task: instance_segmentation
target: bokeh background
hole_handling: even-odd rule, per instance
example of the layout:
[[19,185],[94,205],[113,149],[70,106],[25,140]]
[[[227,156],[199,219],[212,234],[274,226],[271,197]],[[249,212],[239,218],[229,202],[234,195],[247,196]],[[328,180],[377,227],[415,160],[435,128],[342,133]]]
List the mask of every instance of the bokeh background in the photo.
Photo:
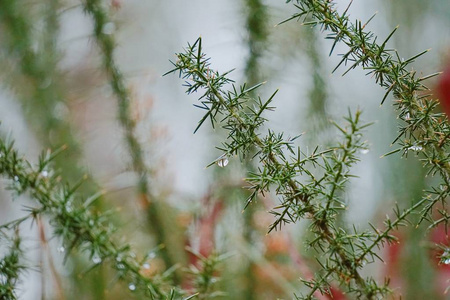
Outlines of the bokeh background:
[[[269,128],[293,136],[303,133],[298,142],[305,151],[311,151],[317,146],[335,143],[336,133],[328,120],[341,122],[348,110],[362,109],[364,121],[375,122],[365,133],[371,149],[361,154],[361,161],[352,172],[359,177],[352,179],[345,195],[350,207],[343,222],[367,229],[369,222],[380,224],[396,202],[402,208],[419,199],[432,178],[427,178],[415,155],[380,157],[395,148],[390,146],[397,134],[397,120],[390,98],[380,107],[384,92],[362,69],[353,70],[343,77],[344,67],[331,74],[345,48],[338,46],[332,55],[328,56],[332,43],[316,28],[312,30],[295,22],[274,26],[295,12],[294,6],[283,1],[261,1],[262,8],[250,0],[215,1],[197,0],[190,1],[112,0],[104,2],[113,20],[104,29],[116,37],[115,57],[133,97],[131,107],[137,126],[137,135],[145,150],[145,162],[151,171],[149,175],[150,189],[162,220],[161,224],[169,259],[157,251],[150,264],[149,277],[176,262],[185,268],[193,258],[184,249],[189,246],[206,255],[212,251],[231,254],[221,268],[218,289],[226,293],[226,299],[291,299],[294,292],[305,290],[298,279],[315,270],[314,255],[303,249],[307,222],[287,226],[280,232],[265,234],[273,218],[267,211],[278,203],[276,196],[268,195],[243,212],[246,195],[243,180],[247,166],[234,157],[224,169],[216,165],[204,168],[222,154],[216,148],[225,138],[220,131],[205,126],[193,135],[202,111],[194,107],[195,95],[186,96],[178,76],[161,76],[172,68],[170,61],[189,43],[202,36],[204,50],[211,58],[212,67],[223,72],[232,69],[231,77],[238,83],[268,81],[256,92],[263,100],[279,89],[274,101],[275,111],[267,114]],[[157,247],[155,235],[137,198],[136,189],[137,178],[130,167],[130,158],[117,117],[117,102],[101,69],[101,57],[92,35],[92,21],[78,1],[22,1],[24,11],[32,22],[36,35],[31,37],[37,45],[54,29],[57,52],[45,54],[40,68],[53,65],[58,75],[42,81],[37,87],[8,49],[8,27],[4,22],[0,24],[0,108],[1,132],[12,136],[25,156],[35,161],[42,150],[68,144],[70,149],[54,164],[64,180],[74,182],[86,173],[91,175],[82,188],[87,192],[98,187],[107,191],[98,209],[111,209],[116,212],[112,218],[119,227],[118,239],[129,242],[139,251],[146,252]],[[349,11],[352,19],[366,20],[378,12],[368,27],[383,40],[395,26],[401,25],[389,44],[406,59],[428,48],[433,49],[414,64],[414,69],[423,74],[444,70],[450,62],[450,2],[446,0],[354,0]],[[27,246],[27,263],[34,268],[24,275],[20,287],[20,299],[127,299],[131,297],[125,285],[111,284],[111,275],[100,267],[80,276],[89,263],[82,256],[69,259],[64,265],[59,240],[51,239],[52,229],[43,222],[47,243],[39,234],[38,226],[24,225],[22,230]],[[445,238],[441,232],[429,232],[411,227],[397,233],[401,241],[399,246],[379,250],[386,263],[371,264],[363,271],[380,279],[389,275],[398,294],[405,299],[450,299],[443,294],[445,282],[450,276],[448,268],[438,265],[427,244]],[[20,217],[30,201],[25,196],[14,199],[1,182],[0,197],[0,222],[4,223]],[[51,5],[55,5],[57,20],[47,28],[42,22],[42,13]],[[339,10],[345,9],[349,1],[335,1]],[[438,78],[428,83],[434,91]]]

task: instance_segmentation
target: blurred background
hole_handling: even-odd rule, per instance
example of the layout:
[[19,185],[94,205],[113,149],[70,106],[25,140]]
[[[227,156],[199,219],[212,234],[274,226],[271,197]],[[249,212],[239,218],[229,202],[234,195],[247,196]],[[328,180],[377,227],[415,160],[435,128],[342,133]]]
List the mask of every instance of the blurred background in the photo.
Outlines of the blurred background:
[[[305,291],[298,278],[307,278],[316,268],[314,254],[304,250],[307,222],[286,226],[280,231],[266,234],[273,217],[267,212],[279,202],[276,196],[269,194],[243,212],[248,191],[244,190],[247,169],[252,167],[233,157],[224,169],[216,165],[204,168],[222,154],[217,148],[226,136],[204,125],[194,136],[194,130],[203,112],[195,107],[196,95],[185,95],[181,80],[175,76],[161,76],[171,69],[175,54],[201,36],[204,50],[211,59],[212,68],[223,72],[234,69],[230,76],[239,84],[268,81],[255,94],[266,100],[275,90],[280,89],[273,103],[277,110],[267,114],[269,128],[293,136],[303,133],[298,142],[305,152],[312,151],[316,145],[336,144],[336,133],[328,120],[341,122],[349,109],[361,108],[365,122],[377,122],[365,131],[371,150],[361,153],[361,161],[352,172],[359,177],[352,179],[344,197],[350,205],[343,224],[354,224],[359,228],[368,228],[368,222],[380,225],[395,203],[404,208],[420,198],[423,191],[434,179],[425,177],[424,171],[414,154],[400,159],[398,154],[380,159],[383,154],[396,149],[391,144],[397,135],[397,119],[390,98],[380,107],[385,92],[360,68],[341,76],[345,68],[332,72],[346,48],[338,46],[329,58],[332,43],[316,28],[303,27],[296,21],[274,26],[296,12],[295,7],[282,1],[238,0],[220,2],[201,0],[187,1],[113,0],[103,2],[112,19],[103,31],[116,37],[115,57],[132,95],[131,109],[149,173],[149,185],[158,216],[159,228],[152,228],[148,213],[139,201],[136,189],[137,177],[130,166],[130,155],[124,142],[123,130],[117,120],[117,101],[102,70],[102,60],[92,34],[94,26],[78,1],[22,1],[22,12],[32,25],[33,34],[29,36],[14,35],[8,20],[0,19],[0,108],[1,132],[14,137],[18,149],[33,162],[43,150],[68,145],[68,150],[55,161],[55,168],[67,182],[76,182],[85,174],[91,175],[81,188],[86,193],[103,188],[106,193],[97,209],[114,209],[113,221],[119,226],[118,239],[129,242],[140,252],[152,251],[162,242],[166,247],[151,257],[148,277],[176,264],[185,267],[196,259],[184,249],[188,246],[207,256],[214,251],[231,255],[220,268],[218,290],[223,291],[228,299],[292,299],[294,293]],[[355,0],[349,11],[352,19],[368,20],[376,11],[377,15],[367,27],[383,40],[395,26],[401,25],[389,44],[406,59],[428,48],[433,49],[414,64],[420,75],[445,70],[450,63],[450,2],[446,0],[384,0],[362,1]],[[86,273],[87,263],[83,257],[70,258],[64,265],[60,241],[52,238],[52,229],[43,222],[38,226],[24,225],[21,231],[27,246],[27,265],[34,267],[24,275],[19,286],[20,299],[127,299],[131,297],[125,286],[111,284],[112,276],[101,267]],[[439,228],[431,232],[410,227],[396,233],[401,244],[379,250],[386,263],[372,263],[363,271],[380,280],[389,275],[397,298],[401,295],[405,299],[450,299],[444,292],[450,275],[448,266],[439,265],[429,246],[431,242],[448,242],[448,237]],[[0,182],[0,222],[5,223],[24,215],[23,207],[32,203],[25,196],[14,199]],[[29,39],[30,45],[40,52],[40,60],[30,70],[12,46],[22,39]],[[450,108],[450,95],[441,95],[443,110]],[[445,74],[428,84],[438,94],[439,81]],[[335,1],[339,10],[344,10],[350,1]],[[347,299],[342,295],[336,295],[336,299]]]

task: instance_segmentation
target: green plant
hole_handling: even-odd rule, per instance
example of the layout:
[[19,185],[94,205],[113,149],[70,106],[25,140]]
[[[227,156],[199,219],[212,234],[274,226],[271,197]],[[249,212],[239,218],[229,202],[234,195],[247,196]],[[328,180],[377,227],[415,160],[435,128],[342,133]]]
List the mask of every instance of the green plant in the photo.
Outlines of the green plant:
[[[438,102],[422,92],[428,90],[422,82],[438,74],[419,77],[408,66],[427,51],[403,60],[397,52],[386,47],[395,30],[381,44],[377,43],[374,34],[365,30],[367,23],[357,22],[351,23],[347,14],[348,8],[340,15],[330,1],[296,1],[299,12],[282,23],[295,19],[303,20],[305,25],[320,26],[323,31],[330,31],[327,38],[334,40],[330,55],[338,42],[344,43],[349,49],[334,71],[342,65],[351,64],[344,74],[361,65],[387,91],[381,102],[383,104],[389,94],[393,93],[400,118],[404,121],[395,140],[401,147],[387,154],[401,153],[406,156],[411,151],[422,154],[421,160],[431,175],[439,174],[443,180],[438,187],[428,190],[420,201],[403,211],[396,207],[394,220],[386,219],[384,230],[371,225],[374,231],[360,232],[355,228],[349,231],[338,225],[336,217],[345,205],[336,191],[342,190],[346,181],[350,176],[349,169],[357,160],[355,153],[366,146],[360,142],[360,130],[365,127],[358,124],[360,112],[348,117],[349,129],[337,127],[347,139],[340,146],[316,153],[317,148],[311,155],[306,155],[292,145],[293,140],[269,130],[267,135],[262,137],[258,130],[266,120],[261,115],[269,109],[275,93],[265,103],[260,99],[254,104],[249,100],[249,94],[261,85],[248,88],[244,85],[237,88],[227,76],[229,72],[222,74],[211,69],[209,60],[202,51],[201,38],[186,48],[186,52],[177,54],[177,60],[171,73],[177,72],[185,80],[188,94],[201,91],[199,108],[207,110],[196,130],[209,118],[213,127],[219,123],[228,132],[226,141],[218,149],[224,153],[220,159],[228,159],[236,155],[245,158],[253,145],[258,149],[253,158],[258,158],[260,165],[257,172],[252,172],[247,180],[253,192],[246,204],[252,202],[257,194],[270,192],[271,187],[275,186],[275,192],[282,197],[281,204],[272,212],[277,217],[268,232],[286,223],[294,222],[304,218],[312,219],[310,228],[315,237],[307,244],[318,252],[326,253],[326,258],[319,261],[323,273],[318,274],[316,279],[303,281],[312,291],[301,299],[311,299],[317,290],[322,294],[331,294],[330,275],[347,288],[347,293],[355,293],[358,298],[374,299],[389,293],[388,280],[380,286],[371,278],[363,278],[358,271],[367,263],[381,257],[374,250],[385,244],[395,243],[398,239],[391,233],[400,226],[406,226],[410,221],[408,216],[419,211],[421,215],[418,225],[425,220],[431,221],[429,228],[448,222],[445,199],[448,195],[448,164],[449,156],[446,147],[449,130],[445,115],[434,112]],[[323,170],[323,176],[318,176],[304,166],[308,163]],[[432,216],[434,209],[442,216],[436,220]],[[445,209],[433,208],[439,201]],[[306,176],[311,178],[299,181],[297,176]]]
[[[449,218],[448,208],[450,157],[448,152],[450,132],[447,117],[437,109],[438,101],[433,99],[424,81],[440,73],[422,76],[411,68],[413,62],[427,51],[406,59],[388,46],[397,28],[382,41],[366,28],[373,17],[366,22],[349,20],[349,7],[342,11],[330,0],[289,0],[296,12],[278,25],[297,20],[304,26],[302,34],[309,43],[305,49],[313,68],[313,82],[308,95],[310,115],[321,120],[310,127],[317,133],[324,129],[339,134],[339,139],[312,141],[326,144],[311,151],[299,146],[300,136],[291,137],[272,129],[267,113],[273,110],[277,91],[265,100],[257,95],[263,86],[264,62],[269,44],[269,6],[258,0],[246,0],[244,6],[248,53],[244,74],[249,84],[236,85],[228,72],[222,73],[213,69],[207,56],[203,53],[201,37],[179,54],[172,71],[184,79],[187,94],[199,94],[197,107],[205,111],[195,131],[208,122],[222,134],[224,141],[217,149],[222,153],[211,165],[226,166],[238,157],[247,173],[247,192],[235,192],[240,184],[229,186],[224,178],[236,176],[237,172],[218,173],[205,199],[216,201],[209,213],[207,205],[192,212],[206,211],[197,231],[192,221],[190,230],[204,239],[213,240],[219,213],[230,213],[233,209],[222,204],[241,197],[244,213],[242,238],[247,258],[242,274],[236,274],[233,283],[246,282],[246,286],[224,288],[243,291],[245,299],[257,299],[263,295],[259,288],[263,266],[271,266],[272,278],[281,279],[289,291],[280,296],[293,295],[297,299],[378,299],[397,295],[388,278],[375,280],[377,274],[367,274],[366,265],[385,259],[380,249],[397,245],[403,240],[398,234],[399,228],[422,226],[426,230],[447,230]],[[117,120],[123,130],[132,170],[137,176],[135,201],[148,224],[146,239],[152,240],[153,248],[143,254],[118,232],[116,209],[105,210],[105,203],[109,198],[92,177],[84,175],[82,147],[70,117],[51,114],[55,106],[69,104],[63,70],[59,69],[61,51],[58,46],[60,14],[64,4],[56,0],[49,0],[42,4],[29,3],[29,11],[17,1],[0,1],[0,24],[4,33],[0,53],[12,75],[7,81],[8,87],[16,90],[30,124],[37,127],[35,131],[43,148],[57,149],[43,151],[37,162],[23,156],[10,137],[0,136],[0,173],[7,181],[6,187],[14,197],[25,194],[32,200],[25,208],[24,216],[0,226],[2,253],[0,261],[0,299],[17,299],[21,275],[31,269],[26,259],[26,252],[20,230],[29,221],[51,227],[65,262],[76,256],[76,263],[85,267],[87,272],[104,268],[93,284],[92,297],[99,298],[122,297],[105,293],[108,282],[122,281],[130,294],[151,299],[206,299],[228,296],[220,289],[230,283],[220,279],[220,263],[225,260],[240,264],[210,245],[205,251],[188,248],[183,257],[177,257],[172,250],[182,244],[191,245],[189,238],[177,244],[170,242],[180,211],[164,202],[152,178],[156,173],[146,165],[146,148],[137,133],[137,122],[132,113],[132,94],[114,56],[116,48],[114,36],[108,28],[114,22],[110,12],[120,6],[116,0],[109,7],[101,0],[84,0],[81,5],[83,12],[91,17],[93,40],[98,47],[102,70],[117,101]],[[385,91],[381,105],[392,95],[399,120],[398,136],[394,141],[397,149],[384,155],[416,156],[434,179],[417,201],[410,201],[410,206],[396,205],[382,224],[369,223],[366,230],[344,221],[348,205],[346,198],[347,185],[354,177],[353,168],[369,147],[362,135],[371,123],[364,123],[360,109],[350,109],[344,123],[334,122],[328,127],[326,79],[321,68],[317,29],[327,34],[326,38],[333,41],[330,56],[339,43],[347,49],[333,72],[347,65],[344,75],[356,68],[363,68]],[[252,257],[253,244],[263,243],[255,223],[260,207],[252,204],[262,201],[267,208],[271,196],[279,201],[270,211],[273,221],[267,230],[270,237],[288,224],[304,222],[308,224],[304,249],[297,249],[291,244],[271,257]],[[427,244],[437,259],[429,263],[450,264],[448,243],[440,241]],[[290,269],[301,269],[301,282],[285,279],[277,269],[286,259]],[[178,266],[186,261],[186,256],[191,258],[190,265]],[[188,235],[186,230],[175,236]],[[41,233],[42,244],[47,238]],[[163,262],[158,268],[159,257]]]
[[[360,112],[348,116],[349,128],[336,127],[344,134],[345,141],[336,147],[307,154],[294,147],[293,142],[297,137],[285,139],[282,135],[269,130],[267,135],[261,137],[259,131],[266,120],[261,116],[265,110],[269,109],[275,93],[266,102],[259,99],[255,107],[247,105],[249,93],[260,85],[249,88],[232,86],[228,92],[223,86],[233,81],[224,75],[209,68],[209,59],[202,53],[201,38],[188,47],[185,52],[177,55],[178,59],[172,72],[180,72],[180,76],[186,79],[187,94],[202,90],[203,94],[199,97],[201,108],[207,111],[200,121],[199,127],[209,118],[214,126],[218,123],[216,119],[221,119],[223,123],[222,127],[228,131],[228,138],[219,149],[224,152],[223,157],[230,158],[236,155],[246,157],[251,146],[257,146],[256,154],[252,157],[259,160],[258,172],[252,172],[247,180],[252,193],[246,204],[252,202],[259,193],[269,193],[274,186],[275,192],[282,197],[281,204],[272,212],[276,217],[276,221],[269,227],[269,232],[286,223],[295,222],[308,216],[312,219],[310,230],[315,234],[309,245],[319,252],[325,252],[327,259],[321,262],[327,275],[336,274],[335,279],[348,284],[349,291],[369,297],[385,291],[384,287],[375,286],[371,279],[367,280],[363,279],[358,270],[366,260],[366,254],[374,255],[370,248],[365,247],[366,240],[377,236],[376,234],[351,232],[351,234],[336,226],[336,216],[346,205],[335,193],[343,188],[350,175],[349,168],[357,161],[356,152],[367,148],[361,141],[361,130],[368,125],[359,125]],[[311,297],[317,289],[326,294],[329,286],[321,280],[314,280],[307,283],[312,287]],[[322,175],[312,174],[310,167],[318,167],[324,171]],[[297,176],[308,176],[307,180],[298,181]],[[353,279],[358,289],[351,285],[349,279]]]

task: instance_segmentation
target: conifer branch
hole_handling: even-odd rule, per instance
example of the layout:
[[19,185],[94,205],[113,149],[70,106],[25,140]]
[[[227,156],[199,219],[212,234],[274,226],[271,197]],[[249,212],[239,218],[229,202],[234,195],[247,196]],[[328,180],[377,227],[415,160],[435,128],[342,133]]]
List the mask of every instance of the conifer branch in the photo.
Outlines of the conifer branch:
[[[395,28],[383,42],[378,42],[376,36],[365,28],[373,17],[363,24],[361,21],[351,22],[348,13],[348,8],[342,13],[337,12],[333,1],[323,0],[296,0],[294,6],[300,11],[281,23],[291,20],[313,20],[302,23],[306,25],[319,26],[324,32],[328,32],[327,39],[335,40],[330,52],[331,56],[337,43],[344,43],[349,49],[343,56],[335,70],[344,65],[350,65],[344,75],[350,70],[359,66],[368,71],[367,75],[371,75],[380,86],[387,90],[381,102],[382,104],[391,93],[395,100],[394,105],[402,122],[399,129],[399,135],[395,140],[401,147],[400,152],[405,155],[412,151],[421,155],[420,159],[431,175],[439,174],[442,179],[440,186],[447,190],[449,186],[450,158],[448,151],[450,142],[447,138],[450,133],[449,124],[444,114],[434,112],[438,102],[425,93],[430,90],[424,85],[424,81],[441,73],[435,73],[420,77],[409,67],[413,62],[428,52],[428,49],[408,59],[403,59],[397,51],[387,48],[388,42],[399,27]],[[431,219],[432,206],[428,206],[422,213],[422,219]],[[446,199],[441,197],[440,202]]]
[[10,141],[5,141],[3,136],[0,140],[0,174],[8,178],[12,182],[8,188],[19,195],[29,191],[30,196],[35,199],[38,206],[29,208],[29,213],[26,217],[9,224],[2,225],[1,228],[8,228],[16,226],[25,220],[30,218],[34,219],[39,215],[46,215],[50,220],[50,224],[54,229],[54,234],[62,239],[63,247],[66,257],[73,251],[86,252],[92,262],[92,269],[106,261],[115,270],[118,278],[133,285],[132,290],[136,290],[153,299],[163,299],[170,272],[163,273],[150,279],[142,275],[143,263],[147,258],[139,262],[129,245],[118,245],[114,240],[113,235],[115,228],[107,219],[107,215],[91,211],[91,207],[102,194],[98,193],[86,199],[77,194],[78,185],[72,186],[60,183],[61,179],[57,174],[45,171],[47,167],[59,152],[48,152],[40,157],[37,166],[33,167],[27,160],[23,159],[14,147],[14,143]]
[[[265,49],[267,48],[268,30],[268,22],[269,16],[267,6],[260,0],[245,0],[244,6],[247,37],[246,44],[249,51],[246,61],[245,72],[245,76],[250,86],[259,83],[263,77],[262,74],[264,69],[261,63]],[[256,265],[250,258],[243,277],[246,279],[246,288],[244,297],[248,300],[256,299],[256,293],[257,281],[254,270]],[[249,245],[254,244],[255,228],[253,220],[257,206],[247,206],[247,210],[244,216],[244,228],[243,237]],[[245,160],[245,168],[253,171],[254,167],[251,160]],[[254,148],[250,152],[254,154]]]
[[[264,111],[273,109],[270,105],[275,94],[264,102],[259,98],[254,106],[249,107],[248,103],[255,103],[249,100],[249,93],[261,85],[248,88],[244,85],[239,88],[232,84],[230,89],[226,91],[225,86],[233,82],[227,76],[228,72],[222,74],[211,69],[209,61],[202,52],[201,37],[194,44],[188,46],[184,53],[177,53],[178,60],[174,64],[175,68],[167,73],[177,73],[184,79],[188,94],[202,91],[200,107],[207,111],[199,123],[196,130],[209,118],[214,126],[219,124],[228,131],[228,138],[219,149],[223,151],[225,157],[231,157],[236,154],[246,158],[251,147],[257,148],[254,158],[259,158],[260,166],[257,172],[252,173],[248,180],[253,191],[247,203],[254,200],[257,194],[269,192],[274,184],[276,193],[282,197],[282,213],[274,212],[278,219],[271,225],[270,231],[285,223],[294,222],[309,215],[312,220],[311,228],[317,238],[310,243],[317,251],[326,253],[326,263],[341,283],[346,282],[349,292],[355,292],[359,296],[371,299],[389,291],[385,287],[374,284],[372,279],[364,279],[359,273],[360,264],[355,263],[355,256],[349,249],[351,241],[343,229],[335,227],[335,217],[342,202],[336,198],[335,191],[342,188],[349,176],[348,169],[357,161],[356,152],[366,147],[361,140],[361,131],[370,124],[360,125],[360,111],[353,117],[350,113],[347,119],[349,123],[348,128],[337,127],[344,134],[345,142],[336,147],[320,152],[315,151],[309,155],[294,150],[293,145],[295,138],[285,140],[282,134],[276,134],[270,130],[266,136],[260,137],[258,130],[266,120],[262,116]],[[325,175],[319,180],[306,168],[306,164],[322,167]],[[306,184],[295,180],[298,174],[309,176],[311,181]],[[362,234],[355,238],[366,239],[368,235]],[[352,287],[351,280],[358,288]],[[328,200],[322,202],[323,197]],[[292,154],[289,158],[286,154]],[[220,116],[221,122],[217,121]]]
[[26,267],[21,262],[23,256],[23,252],[22,248],[21,239],[18,233],[18,227],[14,226],[14,237],[0,230],[0,239],[2,246],[8,245],[9,248],[7,252],[0,260],[0,295],[1,299],[8,300],[17,300],[17,285],[19,281],[20,275],[25,271]]

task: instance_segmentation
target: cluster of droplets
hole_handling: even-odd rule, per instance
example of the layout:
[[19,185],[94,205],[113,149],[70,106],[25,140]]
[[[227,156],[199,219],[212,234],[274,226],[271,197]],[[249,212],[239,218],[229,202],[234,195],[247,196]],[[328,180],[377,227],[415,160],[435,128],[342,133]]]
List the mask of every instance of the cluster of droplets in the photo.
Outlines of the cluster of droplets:
[[125,265],[122,263],[122,259],[121,255],[117,255],[116,258],[117,265],[116,263],[116,265],[117,269],[121,270],[125,269]]

